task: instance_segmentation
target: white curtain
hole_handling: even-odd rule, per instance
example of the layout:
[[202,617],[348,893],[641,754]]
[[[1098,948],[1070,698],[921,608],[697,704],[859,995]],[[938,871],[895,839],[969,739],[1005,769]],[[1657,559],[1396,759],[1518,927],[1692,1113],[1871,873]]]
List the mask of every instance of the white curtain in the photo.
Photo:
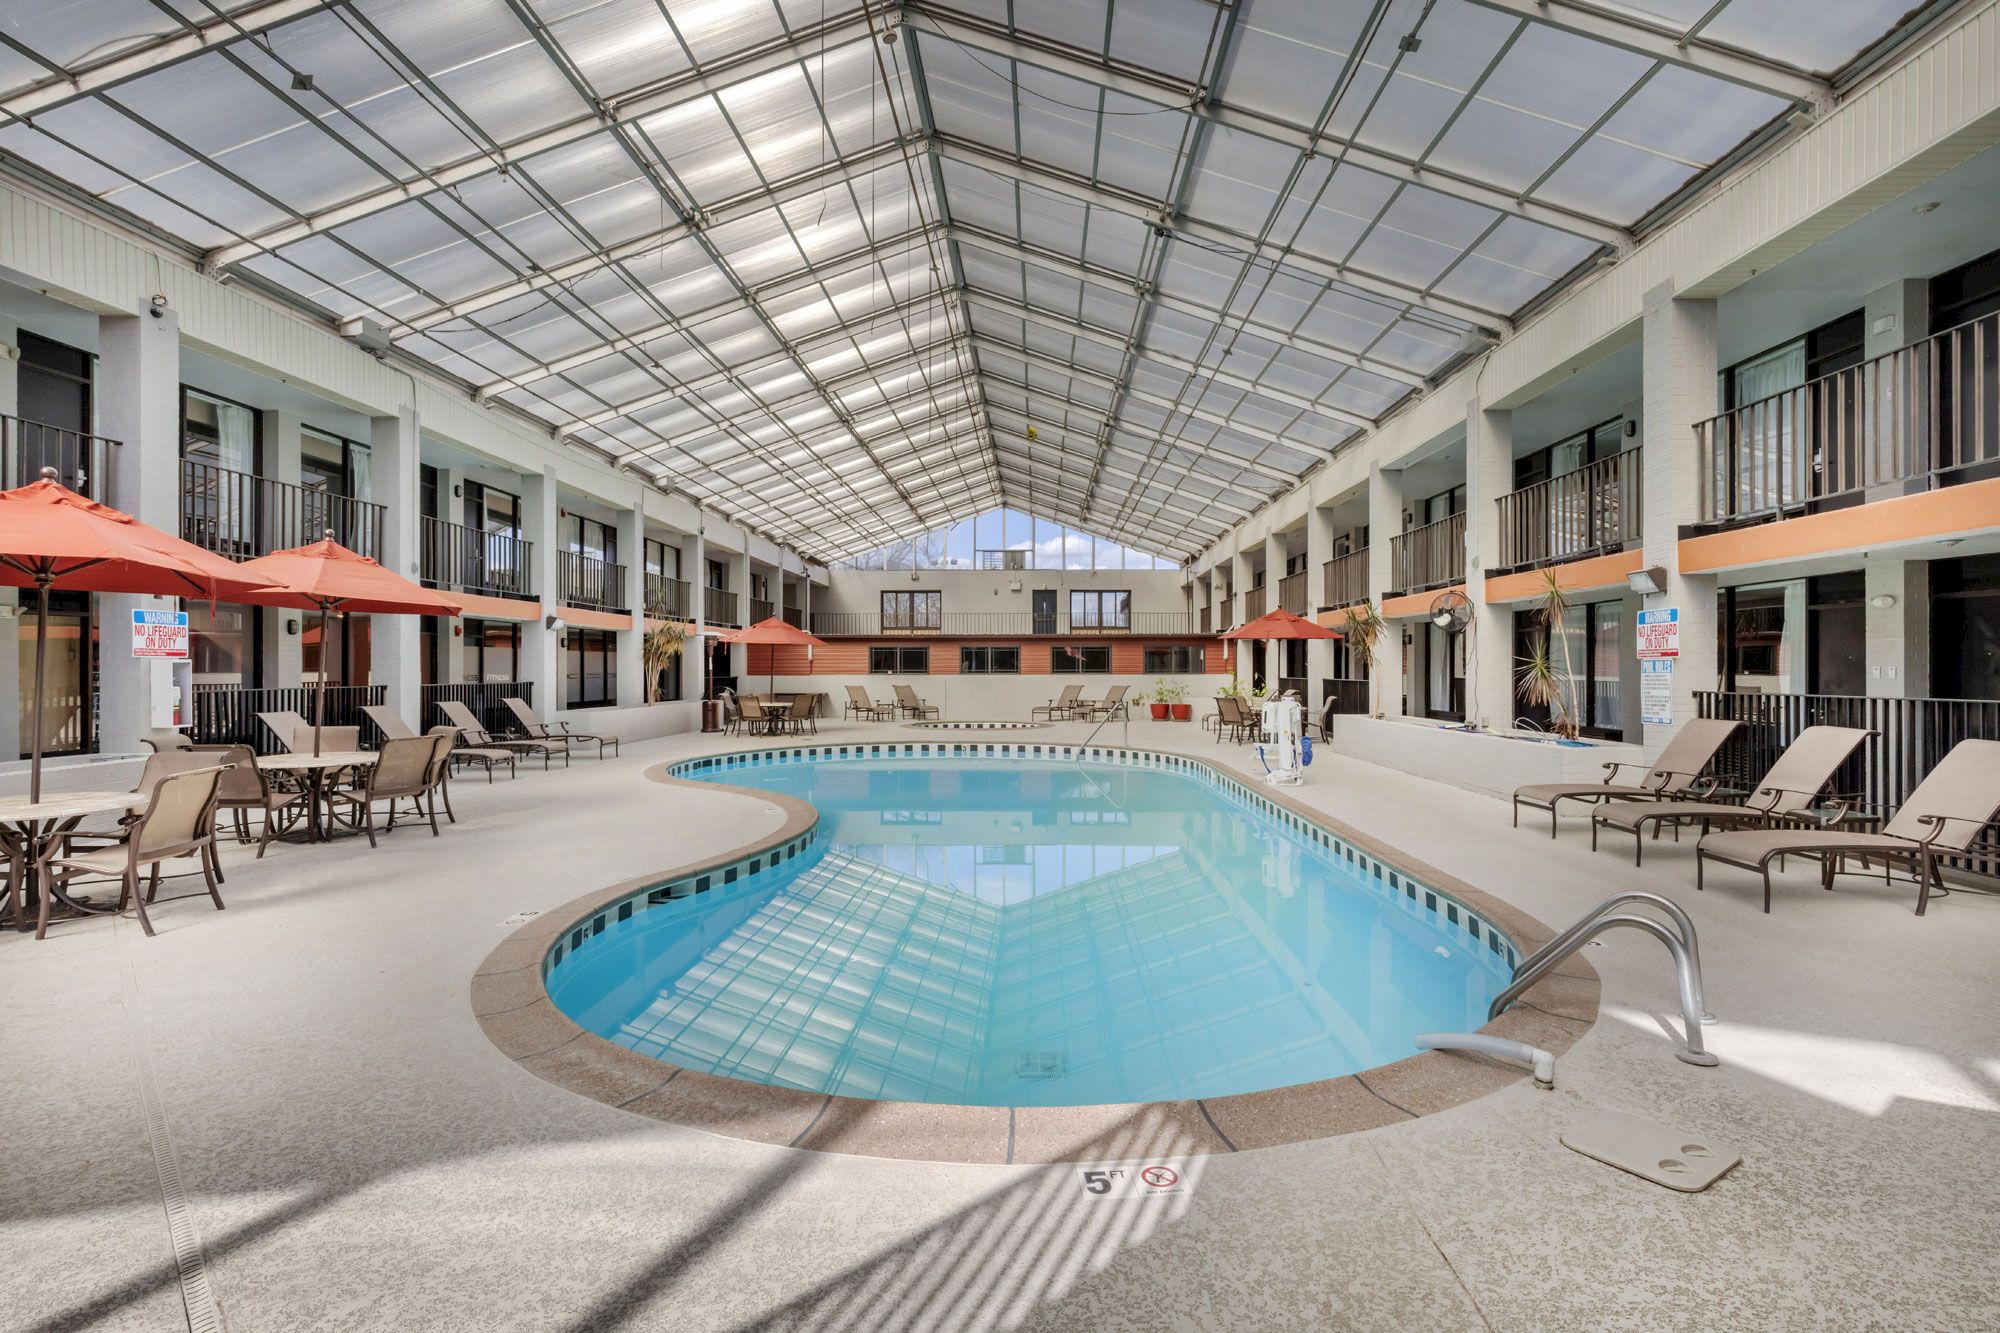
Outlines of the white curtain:
[[[1748,514],[1804,500],[1810,465],[1804,394],[1774,397],[1805,383],[1806,350],[1803,338],[1734,367],[1734,400],[1740,410],[1736,438],[1736,512]],[[1727,473],[1718,477],[1718,494],[1728,493]]]

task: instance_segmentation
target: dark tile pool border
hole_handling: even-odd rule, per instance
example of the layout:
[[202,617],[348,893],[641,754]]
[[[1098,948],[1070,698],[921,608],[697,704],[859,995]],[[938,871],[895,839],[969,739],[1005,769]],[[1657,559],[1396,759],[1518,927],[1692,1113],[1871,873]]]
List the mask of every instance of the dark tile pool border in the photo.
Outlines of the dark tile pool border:
[[[545,912],[509,935],[481,964],[470,983],[474,1015],[499,1051],[536,1076],[598,1101],[666,1122],[770,1144],[866,1156],[980,1163],[1102,1160],[1107,1137],[1139,1115],[1172,1123],[1177,1155],[1242,1151],[1360,1131],[1460,1106],[1525,1079],[1523,1071],[1475,1056],[1428,1052],[1359,1073],[1261,1092],[1177,1102],[1081,1107],[988,1107],[868,1100],[780,1088],[693,1071],[639,1054],[581,1029],[549,999],[545,978],[570,954],[615,921],[797,856],[810,847],[819,813],[805,802],[767,790],[703,781],[700,786],[766,802],[784,812],[779,828],[733,850],[612,885]],[[1283,790],[1261,788],[1201,757],[1161,749],[1026,742],[922,741],[813,744],[730,751],[655,765],[645,777],[675,787],[689,771],[743,772],[817,758],[995,758],[1085,761],[1171,769],[1203,777],[1377,876],[1393,898],[1478,941],[1510,963],[1555,934],[1533,916],[1300,803]],[[1599,998],[1598,974],[1580,956],[1570,959],[1481,1031],[1528,1042],[1562,1055],[1596,1022]]]

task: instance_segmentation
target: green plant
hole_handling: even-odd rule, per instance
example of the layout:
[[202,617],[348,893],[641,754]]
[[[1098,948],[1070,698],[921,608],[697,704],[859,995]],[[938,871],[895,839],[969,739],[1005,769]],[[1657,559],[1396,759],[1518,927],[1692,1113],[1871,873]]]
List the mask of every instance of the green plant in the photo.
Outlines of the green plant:
[[1152,702],[1152,696],[1143,689],[1138,692],[1130,695],[1127,701],[1134,706],[1144,706]]
[[1262,702],[1270,694],[1271,688],[1267,683],[1260,681],[1255,683],[1249,693],[1249,697],[1255,701]]
[[1187,687],[1182,684],[1161,679],[1156,681],[1152,694],[1153,700],[1171,705],[1185,702],[1187,695]]
[[[1564,632],[1564,622],[1571,603],[1554,568],[1543,571],[1542,586],[1535,604],[1535,614],[1546,632],[1528,657],[1522,659],[1522,672],[1515,691],[1524,702],[1550,710],[1550,730],[1564,739],[1575,739],[1580,733],[1574,701],[1574,675],[1570,658],[1569,636]],[[1560,659],[1551,646],[1560,641]]]
[[1233,677],[1229,677],[1216,687],[1215,698],[1244,698],[1244,691],[1239,681]]

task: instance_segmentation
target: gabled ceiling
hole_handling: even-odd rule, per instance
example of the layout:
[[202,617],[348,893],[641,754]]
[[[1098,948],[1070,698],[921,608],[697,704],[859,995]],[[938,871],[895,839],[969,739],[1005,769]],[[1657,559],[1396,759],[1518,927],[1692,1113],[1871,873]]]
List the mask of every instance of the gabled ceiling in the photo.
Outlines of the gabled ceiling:
[[1556,291],[1797,108],[1827,105],[1832,75],[1894,30],[1908,0],[1844,0],[1800,22],[1794,0],[971,0],[859,5],[820,0],[64,0],[0,17],[0,150],[205,252],[207,263],[336,317],[377,320],[403,351],[650,477],[826,559],[1004,504],[1176,557],[1199,549]]

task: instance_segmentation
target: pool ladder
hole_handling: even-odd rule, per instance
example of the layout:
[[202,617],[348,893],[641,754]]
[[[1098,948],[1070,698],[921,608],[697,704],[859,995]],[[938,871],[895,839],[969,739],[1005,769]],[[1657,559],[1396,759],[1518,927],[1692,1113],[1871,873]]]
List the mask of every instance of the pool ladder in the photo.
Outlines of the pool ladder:
[[[1530,988],[1598,934],[1613,928],[1634,928],[1657,938],[1671,955],[1675,967],[1684,1028],[1683,1041],[1674,1054],[1685,1063],[1706,1067],[1716,1066],[1718,1059],[1703,1046],[1701,1025],[1714,1020],[1706,1013],[1697,934],[1691,918],[1673,901],[1660,895],[1634,891],[1609,896],[1575,923],[1516,966],[1511,983],[1491,1002],[1489,1020],[1496,1018]],[[1615,909],[1628,904],[1641,904],[1653,907],[1669,918],[1669,922]]]

